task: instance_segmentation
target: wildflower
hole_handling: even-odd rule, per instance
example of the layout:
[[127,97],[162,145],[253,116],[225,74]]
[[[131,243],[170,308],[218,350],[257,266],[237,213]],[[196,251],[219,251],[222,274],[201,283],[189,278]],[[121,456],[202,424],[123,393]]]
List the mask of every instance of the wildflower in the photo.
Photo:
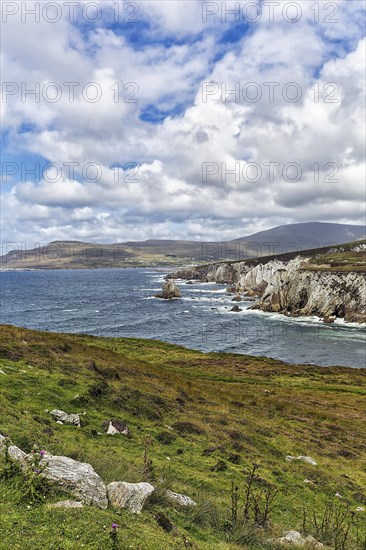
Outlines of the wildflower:
[[112,529],[116,530],[118,528],[118,524],[114,523],[112,523]]
[[44,450],[40,451],[39,455],[40,454],[42,457],[45,453],[45,452]]

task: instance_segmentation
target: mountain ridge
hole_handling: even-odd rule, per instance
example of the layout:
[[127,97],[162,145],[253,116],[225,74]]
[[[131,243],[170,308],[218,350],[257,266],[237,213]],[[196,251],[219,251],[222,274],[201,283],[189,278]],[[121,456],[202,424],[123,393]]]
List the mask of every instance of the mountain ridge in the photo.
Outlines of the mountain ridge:
[[[76,269],[122,267],[174,267],[193,262],[236,260],[318,248],[328,245],[337,245],[364,238],[366,234],[366,226],[345,224],[336,224],[324,222],[306,222],[304,223],[283,225],[232,240],[224,241],[199,241],[164,239],[148,239],[144,241],[132,241],[109,243],[97,243],[73,240],[55,240],[43,246],[37,245],[33,248],[22,248],[25,243],[2,243],[7,253],[0,257],[2,270],[23,269]],[[6,247],[13,249],[8,252]]]

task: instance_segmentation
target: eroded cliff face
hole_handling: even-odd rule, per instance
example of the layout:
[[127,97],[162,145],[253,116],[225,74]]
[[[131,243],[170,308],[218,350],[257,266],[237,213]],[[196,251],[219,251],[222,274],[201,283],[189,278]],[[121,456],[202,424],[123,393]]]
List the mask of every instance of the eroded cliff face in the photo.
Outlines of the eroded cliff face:
[[343,318],[348,322],[362,323],[366,321],[366,287],[364,274],[358,273],[337,273],[318,271],[309,271],[305,269],[287,270],[279,270],[275,272],[266,287],[258,303],[254,306],[265,311],[276,312],[293,315],[315,315],[331,321],[335,318]]
[[317,269],[308,263],[308,258],[298,257],[289,261],[271,260],[265,263],[251,262],[243,262],[219,264],[213,264],[185,269],[173,273],[174,278],[190,279],[205,282],[213,282],[235,286],[236,291],[258,296],[258,301],[253,308],[269,312],[275,312],[297,316],[302,315],[307,316],[316,315],[330,322],[336,318],[342,318],[348,322],[366,323],[366,282],[365,273],[359,272],[336,272]]

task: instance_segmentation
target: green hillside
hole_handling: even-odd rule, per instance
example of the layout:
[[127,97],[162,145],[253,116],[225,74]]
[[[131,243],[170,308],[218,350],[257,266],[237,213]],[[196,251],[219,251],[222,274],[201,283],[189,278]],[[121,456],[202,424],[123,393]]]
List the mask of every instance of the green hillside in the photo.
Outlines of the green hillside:
[[[61,499],[59,490],[51,489],[35,498],[22,498],[29,482],[22,474],[2,475],[0,486],[0,548],[16,550],[61,549],[121,549],[168,550],[177,548],[274,550],[280,547],[267,541],[292,528],[304,533],[304,512],[306,534],[311,534],[331,548],[353,550],[366,549],[366,513],[355,509],[366,506],[366,370],[335,367],[331,368],[286,364],[276,360],[218,353],[206,354],[155,341],[131,339],[106,339],[88,336],[44,333],[2,325],[0,352],[0,431],[27,453],[34,447],[89,463],[106,483],[117,481],[137,482],[147,480],[157,489],[140,516],[126,511],[88,507],[74,510],[49,509],[47,504]],[[267,522],[255,517],[255,501],[251,500],[247,520],[243,514],[248,473],[254,464],[259,465],[252,488],[260,508],[265,494],[276,495]],[[84,412],[81,428],[57,424],[47,412],[55,408],[70,412]],[[103,421],[116,417],[128,423],[130,436],[101,434]],[[190,496],[198,505],[188,509],[168,504],[165,495],[166,488]],[[316,460],[317,466],[300,461],[286,462],[286,455],[306,455]],[[236,484],[239,489],[237,520],[233,522],[233,502]],[[117,540],[111,538],[111,524],[118,523]],[[168,519],[174,527],[170,532],[161,517]],[[7,467],[2,457],[0,473]]]

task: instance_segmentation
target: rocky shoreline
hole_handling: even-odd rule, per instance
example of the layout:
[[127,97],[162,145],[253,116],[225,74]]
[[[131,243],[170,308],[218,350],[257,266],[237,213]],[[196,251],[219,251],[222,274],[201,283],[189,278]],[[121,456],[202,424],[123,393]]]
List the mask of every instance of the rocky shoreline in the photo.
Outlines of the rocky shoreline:
[[241,262],[234,262],[216,263],[182,269],[176,271],[167,277],[175,279],[182,279],[230,285],[230,290],[236,294],[244,294],[258,297],[256,302],[250,309],[259,309],[266,312],[274,312],[292,316],[319,316],[325,322],[332,322],[338,318],[343,319],[347,322],[360,323],[366,323],[366,280],[365,273],[360,271],[328,271],[321,266],[315,267],[308,257],[298,256],[287,261],[274,258],[267,261],[249,260]]

